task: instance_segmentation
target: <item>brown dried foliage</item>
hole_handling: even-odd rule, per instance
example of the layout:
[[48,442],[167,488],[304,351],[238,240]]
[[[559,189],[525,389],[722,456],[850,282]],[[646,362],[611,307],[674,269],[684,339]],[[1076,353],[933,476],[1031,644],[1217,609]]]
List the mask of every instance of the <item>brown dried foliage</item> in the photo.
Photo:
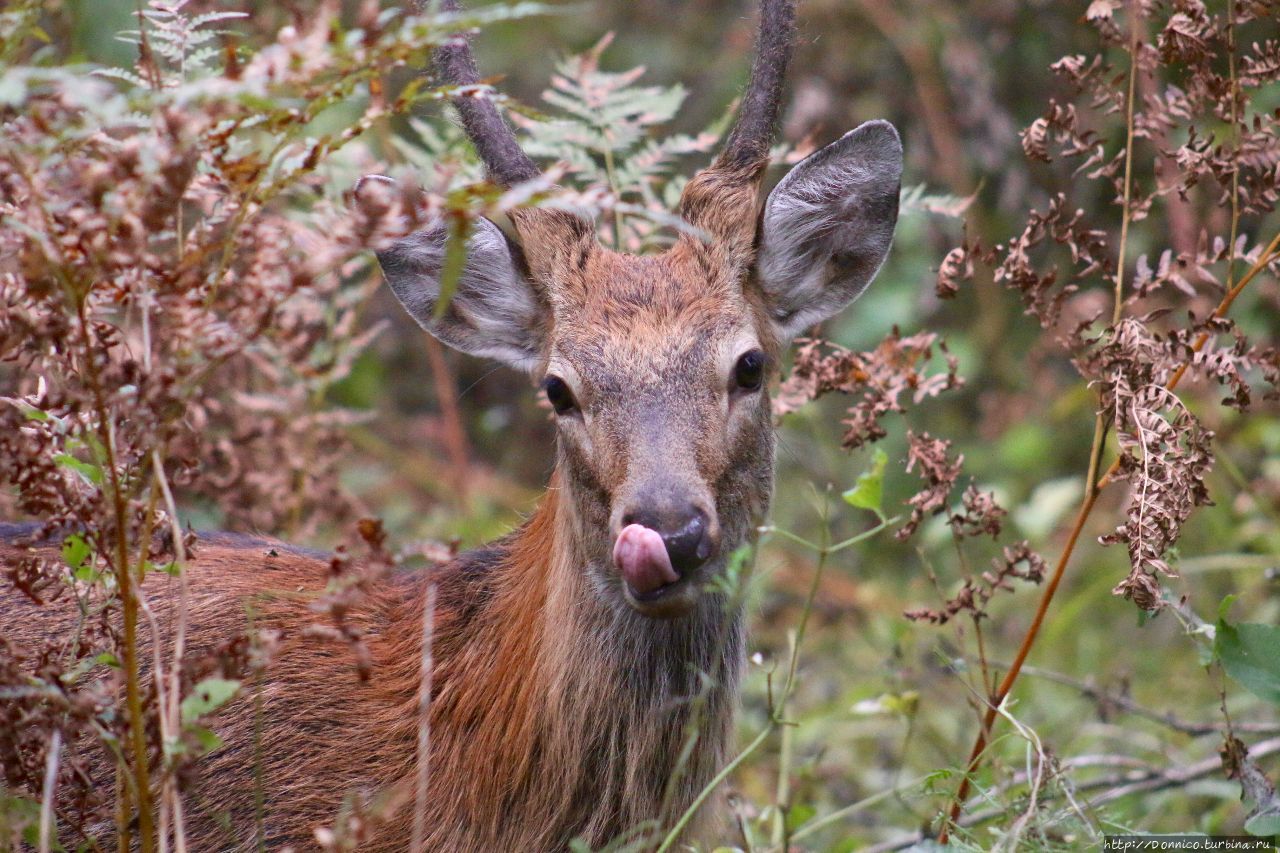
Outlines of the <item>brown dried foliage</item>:
[[[1194,508],[1210,501],[1204,480],[1213,463],[1212,436],[1192,407],[1166,387],[1181,369],[1226,386],[1225,405],[1240,411],[1250,405],[1255,376],[1270,384],[1263,397],[1275,396],[1275,349],[1272,345],[1252,346],[1231,320],[1216,315],[1178,327],[1172,308],[1204,315],[1244,266],[1280,267],[1280,257],[1265,255],[1268,234],[1249,234],[1247,226],[1275,208],[1280,167],[1280,121],[1274,113],[1250,109],[1253,91],[1277,81],[1276,42],[1269,38],[1243,48],[1244,33],[1274,30],[1275,3],[1236,3],[1229,12],[1212,13],[1200,2],[1118,4],[1104,0],[1091,4],[1086,20],[1097,30],[1105,48],[1116,48],[1134,65],[1136,102],[1128,104],[1125,67],[1113,64],[1111,52],[1063,57],[1051,67],[1066,87],[1066,97],[1050,98],[1046,112],[1022,133],[1027,157],[1046,164],[1071,163],[1064,190],[1052,196],[1044,213],[1032,209],[1020,236],[988,248],[968,240],[947,255],[938,273],[937,293],[951,298],[973,277],[976,263],[993,267],[995,279],[1018,293],[1028,314],[1050,331],[1083,380],[1099,391],[1102,411],[1120,446],[1115,478],[1130,482],[1130,497],[1124,523],[1101,541],[1126,545],[1132,571],[1114,590],[1147,610],[1161,606],[1159,576],[1173,573],[1165,557]],[[1228,233],[1215,235],[1206,227],[1155,256],[1139,255],[1129,268],[1116,234],[1119,219],[1135,226],[1162,209],[1208,205],[1226,213],[1205,219],[1225,225]],[[1100,327],[1096,309],[1071,312],[1088,318],[1073,329],[1060,328],[1064,308],[1098,287],[1119,292],[1115,323]],[[1082,200],[1098,182],[1120,211],[1097,216]],[[1123,134],[1131,126],[1134,165],[1127,171]],[[1230,344],[1202,344],[1206,334],[1211,342],[1229,336]]]
[[[138,633],[149,630],[147,603],[135,589],[148,572],[178,572],[200,541],[169,517],[167,492],[226,527],[306,536],[351,522],[361,511],[336,478],[354,414],[334,408],[325,398],[378,328],[357,335],[357,314],[378,279],[366,251],[414,226],[440,199],[374,189],[353,206],[344,190],[367,164],[344,147],[375,123],[432,93],[414,85],[388,104],[380,80],[398,64],[424,65],[432,46],[449,33],[424,19],[362,6],[360,39],[341,38],[336,7],[324,5],[302,33],[289,26],[256,53],[221,48],[206,25],[221,18],[191,18],[181,3],[149,5],[136,69],[111,71],[124,87],[100,76],[23,66],[5,68],[15,87],[0,114],[0,518],[35,522],[17,531],[26,542],[66,540],[61,561],[16,558],[9,566],[0,600],[16,594],[37,605],[71,596],[77,617],[39,649],[0,643],[0,759],[5,789],[39,800],[51,738],[63,744],[57,780],[59,823],[84,837],[112,824],[111,793],[89,789],[87,763],[96,753],[117,766],[124,787],[169,792],[185,788],[195,758],[208,747],[196,722],[177,715],[180,699],[205,678],[239,679],[264,664],[274,640],[265,633],[163,663],[176,680],[150,678],[153,660],[139,661]],[[370,571],[390,566],[379,527],[362,522],[359,531],[370,553],[357,574],[345,552],[334,557],[334,588],[316,607],[360,657],[361,637],[342,617]],[[344,131],[316,138],[312,121],[337,102],[364,105]],[[6,50],[30,36],[39,4],[23,4],[4,19]],[[134,826],[116,825],[121,844],[151,849],[145,808]],[[174,620],[166,618],[156,647],[173,640]]]
[[[896,327],[873,351],[854,352],[829,342],[813,339],[801,343],[796,352],[793,370],[779,390],[774,404],[775,414],[783,415],[810,401],[834,392],[855,396],[855,402],[848,409],[842,446],[856,449],[888,434],[880,422],[890,412],[906,412],[904,397],[914,406],[947,390],[961,387],[962,381],[956,372],[956,362],[935,333],[925,333],[904,337]],[[944,353],[947,365],[946,372],[927,373],[925,369],[936,345]]]
[[959,592],[938,608],[922,608],[905,611],[904,616],[913,621],[927,621],[936,625],[945,624],[960,613],[967,611],[976,622],[988,616],[986,606],[998,590],[1013,592],[1012,580],[1021,580],[1038,585],[1043,579],[1047,568],[1044,560],[1024,541],[1004,548],[1001,556],[992,562],[994,571],[983,572],[977,582],[971,577],[964,578]]

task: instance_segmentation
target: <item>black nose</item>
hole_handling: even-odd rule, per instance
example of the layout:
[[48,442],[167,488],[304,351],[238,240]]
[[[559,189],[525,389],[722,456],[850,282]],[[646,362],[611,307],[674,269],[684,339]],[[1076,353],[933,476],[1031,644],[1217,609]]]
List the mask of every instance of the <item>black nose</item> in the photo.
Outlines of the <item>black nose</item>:
[[658,532],[662,539],[673,568],[682,576],[699,567],[714,555],[717,546],[710,535],[706,514],[700,509],[689,507],[687,511],[677,514],[660,514],[646,510],[628,511],[622,518],[622,525],[638,524]]

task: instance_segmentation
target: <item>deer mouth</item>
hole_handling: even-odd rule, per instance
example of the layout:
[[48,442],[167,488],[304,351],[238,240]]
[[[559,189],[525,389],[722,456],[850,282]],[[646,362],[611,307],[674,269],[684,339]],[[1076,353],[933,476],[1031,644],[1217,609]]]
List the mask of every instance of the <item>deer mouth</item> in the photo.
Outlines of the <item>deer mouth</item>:
[[639,524],[630,524],[619,533],[613,549],[613,561],[622,579],[626,598],[631,606],[646,616],[668,618],[686,613],[692,603],[687,593],[690,589],[686,575],[679,572],[673,564],[663,539],[658,532]]
[[638,524],[630,524],[621,531],[614,545],[613,560],[629,590],[636,598],[641,599],[661,593],[663,589],[679,582],[681,578],[673,566],[664,541],[658,532]]

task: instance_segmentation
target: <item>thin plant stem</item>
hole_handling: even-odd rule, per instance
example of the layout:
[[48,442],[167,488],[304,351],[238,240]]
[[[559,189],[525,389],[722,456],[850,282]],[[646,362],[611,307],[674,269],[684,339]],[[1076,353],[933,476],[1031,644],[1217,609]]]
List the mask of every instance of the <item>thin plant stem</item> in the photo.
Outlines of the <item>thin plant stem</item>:
[[132,810],[131,784],[132,780],[126,771],[127,765],[127,758],[122,753],[114,756],[120,769],[115,778],[116,810],[116,840],[118,853],[130,853],[130,824],[129,817]]
[[[614,210],[614,248],[617,252],[623,249],[623,215],[622,211],[616,202],[621,201],[619,188],[616,179],[614,157],[612,148],[607,144],[604,150],[604,157],[608,182],[615,199]],[[608,143],[608,133],[606,139]]]
[[459,505],[465,506],[469,488],[469,451],[465,425],[461,414],[456,384],[445,357],[443,347],[435,338],[427,336],[426,347],[429,366],[444,429],[444,440],[451,468],[451,484]]
[[921,776],[898,784],[811,821],[798,829],[791,836],[792,842],[798,842],[831,825],[861,812],[888,799],[896,797],[925,783],[929,777]]
[[55,805],[58,771],[62,741],[61,730],[54,729],[49,742],[42,791],[38,840],[40,853],[49,853],[53,836],[53,816]]
[[870,538],[901,519],[900,515],[883,520],[874,527],[840,542],[825,548],[793,533],[784,529],[771,526],[762,528],[762,532],[778,536],[815,552],[825,551],[827,555],[835,554]]
[[721,784],[752,754],[761,746],[772,732],[774,727],[772,723],[760,731],[754,739],[733,759],[723,767],[703,789],[670,830],[657,849],[655,853],[665,853],[670,850],[696,812],[700,808],[715,789]]
[[1118,253],[1112,319],[1113,326],[1120,321],[1124,302],[1123,288],[1126,265],[1126,252],[1131,221],[1132,183],[1132,163],[1135,138],[1134,125],[1136,83],[1138,68],[1138,22],[1136,16],[1130,13],[1130,62],[1126,103],[1126,141],[1124,167],[1121,232]]
[[781,730],[777,779],[774,800],[774,821],[772,837],[772,844],[783,851],[789,849],[788,826],[788,816],[790,809],[790,779],[794,732],[792,726],[784,726]]
[[825,549],[827,556],[833,555],[870,538],[901,519],[900,515],[883,520],[873,528],[830,546]]
[[983,695],[991,695],[994,683],[991,677],[990,670],[986,654],[984,637],[981,627],[981,621],[978,615],[974,613],[973,620],[974,631],[978,650],[978,656],[982,681]]
[[[177,621],[174,636],[167,703],[162,710],[162,719],[167,716],[170,735],[180,731],[181,721],[181,663],[185,653],[189,591],[185,543],[175,501],[166,476],[160,449],[152,449],[153,476],[163,498],[166,511],[170,518],[170,528],[176,568],[179,582],[179,594]],[[166,779],[166,791],[173,817],[173,829],[176,853],[185,853],[186,849],[184,817],[181,800],[174,780]],[[157,667],[157,682],[160,677]]]
[[[786,724],[783,711],[788,697],[793,687],[801,645],[825,565],[829,556],[839,550],[875,535],[896,521],[897,517],[882,520],[874,527],[836,545],[816,545],[787,531],[772,526],[760,529],[764,533],[775,533],[795,543],[817,552],[818,560],[792,644],[786,679],[777,703],[771,704],[769,721],[749,744],[733,759],[703,788],[670,829],[654,853],[665,853],[673,846],[698,810],[716,789],[742,762],[759,748],[778,727]],[[824,522],[824,541],[829,533]]]
[[[156,701],[161,740],[163,750],[175,739],[171,720],[167,714],[168,700],[163,658],[162,637],[158,622],[142,587],[147,572],[149,549],[147,544],[152,541],[158,491],[154,487],[150,492],[139,543],[137,566],[138,587],[135,592],[142,613],[146,619],[151,636],[152,676],[156,691]],[[169,774],[164,774],[161,784],[162,793],[159,805],[159,831],[157,837],[159,853],[168,853],[168,835],[170,823],[170,795],[174,779]]]
[[1236,0],[1231,0],[1228,4],[1227,43],[1232,134],[1233,141],[1231,185],[1231,217],[1227,264],[1227,290],[1233,288],[1236,258],[1236,246],[1240,216],[1239,211],[1239,161],[1240,131],[1238,110],[1239,106],[1239,83],[1237,75],[1235,19],[1236,21]]
[[[828,540],[829,534],[829,509],[824,502],[822,521],[822,542],[818,550],[818,560],[809,586],[796,630],[786,679],[778,707],[778,716],[785,716],[785,705],[793,690],[799,659],[799,650],[803,643],[815,599],[831,550]],[[882,523],[876,528],[884,528]]]
[[436,586],[432,582],[428,587],[424,606],[421,654],[421,669],[417,708],[418,722],[417,755],[414,798],[414,811],[410,850],[414,853],[422,853],[426,848],[427,815],[430,745],[430,714],[433,667],[432,644],[434,629],[434,614],[436,602]]
[[[154,851],[155,834],[137,642],[139,609],[128,553],[128,534],[126,501],[115,458],[114,439],[110,425],[110,414],[96,365],[92,343],[89,338],[89,323],[86,308],[87,292],[78,295],[76,301],[86,376],[94,401],[94,412],[99,441],[102,445],[110,488],[110,500],[115,522],[114,538],[116,577],[121,596],[123,623],[122,650],[131,759],[137,810],[137,833],[141,853]],[[124,820],[125,836],[130,820]]]
[[[1213,313],[1212,317],[1220,319],[1224,316],[1238,296],[1254,277],[1264,269],[1274,260],[1280,258],[1280,234],[1278,232],[1261,254],[1258,260],[1228,292]],[[1174,390],[1189,367],[1189,363],[1184,363],[1177,370],[1166,386],[1168,390]],[[1211,337],[1211,332],[1202,331],[1192,346],[1193,352],[1200,352]]]

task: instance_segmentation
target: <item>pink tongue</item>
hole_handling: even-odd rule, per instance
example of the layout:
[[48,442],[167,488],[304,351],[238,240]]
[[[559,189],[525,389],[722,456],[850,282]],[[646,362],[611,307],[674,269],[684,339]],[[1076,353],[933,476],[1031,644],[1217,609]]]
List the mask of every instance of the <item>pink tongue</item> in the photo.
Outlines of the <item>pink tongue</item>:
[[615,543],[613,558],[625,581],[634,593],[642,595],[653,592],[665,585],[679,580],[679,575],[674,571],[661,536],[655,531],[638,524],[631,524],[622,530]]

